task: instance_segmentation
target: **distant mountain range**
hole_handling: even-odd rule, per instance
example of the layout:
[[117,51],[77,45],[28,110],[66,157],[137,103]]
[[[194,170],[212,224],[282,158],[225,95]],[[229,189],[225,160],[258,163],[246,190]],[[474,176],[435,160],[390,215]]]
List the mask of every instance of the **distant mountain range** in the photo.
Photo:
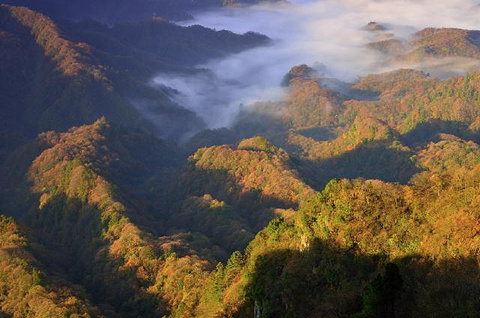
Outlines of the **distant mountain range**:
[[48,0],[44,1],[26,0],[4,0],[3,2],[11,5],[28,7],[58,19],[78,20],[86,18],[91,18],[109,24],[128,21],[139,21],[156,17],[172,20],[183,20],[191,18],[189,12],[197,10],[215,7],[221,7],[225,5],[251,4],[257,2],[256,0],[236,1],[214,0],[199,0],[195,1],[181,0],[121,0],[83,1],[75,0],[71,1],[63,0]]
[[[270,39],[264,36],[251,33],[239,35],[226,31],[215,31],[198,26],[184,28],[158,19],[132,24],[126,23],[110,28],[91,20],[78,23],[67,22],[59,25],[46,16],[24,8],[1,5],[0,9],[2,58],[1,62],[0,89],[3,97],[0,103],[2,114],[2,147],[11,148],[42,131],[51,130],[65,130],[73,126],[93,122],[105,114],[113,122],[141,128],[147,131],[153,131],[161,135],[176,138],[187,132],[201,129],[204,124],[196,115],[171,101],[168,92],[154,89],[146,84],[156,72],[167,71],[195,72],[193,65],[212,58],[260,45],[266,45]],[[141,114],[164,119],[161,125],[155,125]]]
[[463,75],[438,78],[419,69],[433,60],[459,58],[479,62],[478,31],[424,28],[408,41],[393,36],[381,23],[370,23],[365,30],[376,40],[365,45],[377,51],[386,68],[409,67],[364,76],[350,84],[324,75],[321,70],[305,64],[295,66],[281,79],[286,94],[280,102],[262,101],[244,106],[230,127],[211,129],[193,112],[173,101],[173,88],[151,86],[151,78],[157,74],[209,72],[196,66],[204,62],[272,43],[270,38],[256,33],[237,34],[198,26],[182,27],[157,16],[184,18],[188,11],[224,3],[147,1],[144,5],[131,1],[85,3],[56,1],[22,2],[25,7],[0,4],[0,212],[0,294],[0,317],[256,317],[476,317],[480,315],[480,73],[473,71]]

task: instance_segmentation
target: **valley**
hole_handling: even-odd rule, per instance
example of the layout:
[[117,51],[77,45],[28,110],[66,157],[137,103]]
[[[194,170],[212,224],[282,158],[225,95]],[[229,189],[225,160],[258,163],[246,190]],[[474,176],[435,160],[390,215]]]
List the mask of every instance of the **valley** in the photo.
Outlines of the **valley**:
[[480,46],[474,1],[438,4],[438,18],[426,16],[432,1],[354,2],[346,1],[236,2],[119,1],[84,5],[53,0],[42,3],[1,1],[0,14],[0,317],[478,317],[480,313]]

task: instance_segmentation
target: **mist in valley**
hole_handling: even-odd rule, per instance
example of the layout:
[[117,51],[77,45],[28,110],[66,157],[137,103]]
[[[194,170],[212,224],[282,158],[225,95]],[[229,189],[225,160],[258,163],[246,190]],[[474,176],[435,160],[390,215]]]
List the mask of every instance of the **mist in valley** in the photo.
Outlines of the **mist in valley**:
[[[280,101],[286,92],[281,86],[284,75],[295,65],[306,64],[318,69],[323,76],[335,78],[347,82],[353,82],[362,76],[402,68],[415,68],[429,73],[433,76],[444,77],[460,74],[479,68],[478,61],[452,58],[431,60],[427,63],[391,63],[388,56],[370,48],[366,44],[394,36],[397,39],[407,41],[418,31],[427,27],[452,27],[466,29],[480,29],[480,6],[478,1],[451,0],[438,2],[433,0],[417,1],[342,0],[306,1],[295,0],[288,2],[267,3],[243,8],[227,8],[193,13],[194,19],[179,24],[186,26],[197,24],[218,30],[226,29],[241,34],[251,31],[264,34],[272,39],[271,44],[238,53],[197,66],[201,71],[194,75],[178,74],[160,74],[151,81],[154,86],[168,86],[177,91],[172,96],[177,103],[194,112],[205,121],[209,128],[229,127],[242,109],[259,101]],[[379,23],[383,30],[372,31],[365,27],[371,21]]]

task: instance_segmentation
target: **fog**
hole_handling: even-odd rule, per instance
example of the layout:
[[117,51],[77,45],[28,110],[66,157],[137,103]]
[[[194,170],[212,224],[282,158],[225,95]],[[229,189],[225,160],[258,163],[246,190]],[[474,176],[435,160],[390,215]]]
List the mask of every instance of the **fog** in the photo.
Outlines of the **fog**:
[[[324,75],[351,82],[363,75],[387,71],[397,67],[410,65],[394,65],[386,64],[385,56],[366,47],[367,43],[377,40],[388,32],[402,39],[407,39],[420,29],[427,27],[455,27],[467,29],[480,29],[480,1],[466,0],[399,0],[395,1],[367,0],[328,0],[310,1],[294,0],[288,3],[265,4],[243,8],[231,8],[193,13],[194,19],[180,24],[185,25],[198,24],[218,30],[224,29],[239,33],[253,31],[268,35],[273,41],[272,45],[253,49],[218,60],[213,60],[198,67],[209,71],[192,76],[168,74],[160,75],[153,80],[156,85],[164,85],[174,88],[179,92],[174,98],[178,103],[195,112],[212,128],[229,126],[242,107],[260,100],[278,100],[282,98],[283,91],[280,84],[284,76],[292,66],[300,64],[325,65]],[[437,61],[428,65],[413,65],[409,66],[430,71],[436,68],[449,75],[460,73],[477,66],[463,59],[459,65],[450,59],[445,62]],[[374,20],[388,29],[382,33],[367,31],[364,26]]]

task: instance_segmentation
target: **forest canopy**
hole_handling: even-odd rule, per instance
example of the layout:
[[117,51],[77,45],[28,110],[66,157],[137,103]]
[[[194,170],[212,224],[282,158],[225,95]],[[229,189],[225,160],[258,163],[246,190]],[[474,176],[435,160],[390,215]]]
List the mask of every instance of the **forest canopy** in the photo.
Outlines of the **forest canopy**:
[[[214,6],[214,18],[221,22],[226,11],[240,22],[243,12],[275,12],[280,22],[282,13],[299,4],[266,4],[242,7],[255,1],[133,1],[64,2],[56,0],[39,3],[27,0],[0,6],[0,213],[0,317],[299,317],[480,317],[480,72],[474,67],[480,60],[480,31],[455,28],[406,29],[411,36],[403,38],[396,25],[374,21],[357,28],[363,42],[359,51],[373,56],[380,72],[362,74],[351,81],[335,78],[335,62],[292,65],[283,71],[280,62],[282,40],[255,32],[235,32],[169,21],[165,18],[191,18],[196,10]],[[258,73],[258,87],[270,92],[260,75],[269,74],[279,98],[259,99],[249,95],[252,63]],[[227,126],[217,127],[209,119],[228,113]],[[269,58],[279,63],[274,73],[263,67]],[[451,61],[468,61],[468,72]],[[158,82],[158,74],[170,81]]]

